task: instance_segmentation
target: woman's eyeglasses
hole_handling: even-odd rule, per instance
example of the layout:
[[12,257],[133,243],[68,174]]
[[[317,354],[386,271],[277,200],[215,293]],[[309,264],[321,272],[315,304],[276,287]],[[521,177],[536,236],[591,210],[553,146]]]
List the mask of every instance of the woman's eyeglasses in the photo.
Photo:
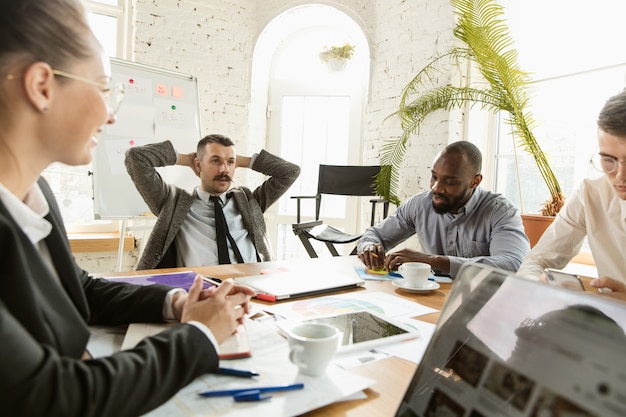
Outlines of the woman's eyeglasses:
[[109,113],[113,116],[117,113],[124,97],[124,85],[120,82],[113,83],[105,86],[94,81],[72,74],[59,70],[53,69],[52,71],[55,75],[83,82],[97,87],[101,92],[106,102]]

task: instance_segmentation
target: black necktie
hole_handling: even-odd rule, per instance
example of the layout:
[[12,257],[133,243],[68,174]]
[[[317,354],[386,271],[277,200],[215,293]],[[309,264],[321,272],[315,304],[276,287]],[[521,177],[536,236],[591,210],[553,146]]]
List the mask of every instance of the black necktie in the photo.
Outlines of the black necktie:
[[235,254],[238,263],[243,263],[243,259],[234,239],[229,232],[223,211],[220,198],[217,196],[209,196],[214,205],[216,226],[216,238],[218,250],[218,258],[219,264],[230,264],[231,262],[228,249],[227,240],[228,239]]

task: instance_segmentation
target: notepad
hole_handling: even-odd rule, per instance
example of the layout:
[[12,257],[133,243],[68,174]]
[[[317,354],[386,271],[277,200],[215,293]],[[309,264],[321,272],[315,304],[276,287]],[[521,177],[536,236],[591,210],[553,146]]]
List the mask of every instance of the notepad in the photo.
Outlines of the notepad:
[[[160,284],[167,285],[183,289],[188,291],[193,283],[195,278],[198,274],[193,271],[182,271],[178,272],[153,274],[124,276],[102,277],[105,279],[118,282],[124,282],[139,285],[149,285]],[[214,285],[205,280],[202,288],[206,289]]]
[[[237,327],[237,332],[223,342],[219,346],[219,359],[235,359],[249,357],[251,356],[251,350],[248,335],[244,324]],[[177,323],[131,323],[128,328],[122,344],[122,350],[134,348],[142,339],[158,334]]]

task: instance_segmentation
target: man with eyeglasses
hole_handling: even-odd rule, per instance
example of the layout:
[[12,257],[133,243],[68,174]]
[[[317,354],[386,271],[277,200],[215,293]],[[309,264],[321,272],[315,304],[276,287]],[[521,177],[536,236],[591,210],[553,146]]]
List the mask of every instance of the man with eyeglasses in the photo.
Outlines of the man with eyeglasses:
[[614,292],[617,298],[626,293],[626,89],[617,95],[610,98],[605,104],[599,115],[598,122],[598,153],[591,161],[594,167],[605,174],[597,179],[585,179],[578,190],[568,198],[564,207],[522,264],[518,273],[523,276],[542,277],[544,268],[562,269],[578,253],[586,236],[597,268],[599,278],[592,280],[590,284],[601,292]]

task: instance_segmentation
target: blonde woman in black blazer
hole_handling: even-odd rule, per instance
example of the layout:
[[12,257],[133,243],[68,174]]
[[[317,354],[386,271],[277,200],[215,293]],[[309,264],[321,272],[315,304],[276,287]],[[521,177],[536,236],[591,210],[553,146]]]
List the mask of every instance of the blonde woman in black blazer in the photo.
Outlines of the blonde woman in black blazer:
[[[111,85],[108,60],[86,21],[85,12],[79,0],[23,0],[0,2],[0,200],[0,379],[0,416],[137,416],[157,407],[198,376],[218,367],[216,345],[228,337],[249,310],[249,299],[255,293],[228,280],[215,291],[203,291],[198,278],[188,294],[163,286],[140,287],[94,279],[76,265],[71,254],[59,210],[49,187],[40,176],[42,170],[55,161],[73,165],[88,164],[103,125],[115,122],[114,114],[120,100],[120,91]],[[135,349],[99,359],[90,359],[85,347],[89,336],[88,324],[119,324],[133,322],[161,322],[166,319],[179,320],[180,324],[139,344]]]

